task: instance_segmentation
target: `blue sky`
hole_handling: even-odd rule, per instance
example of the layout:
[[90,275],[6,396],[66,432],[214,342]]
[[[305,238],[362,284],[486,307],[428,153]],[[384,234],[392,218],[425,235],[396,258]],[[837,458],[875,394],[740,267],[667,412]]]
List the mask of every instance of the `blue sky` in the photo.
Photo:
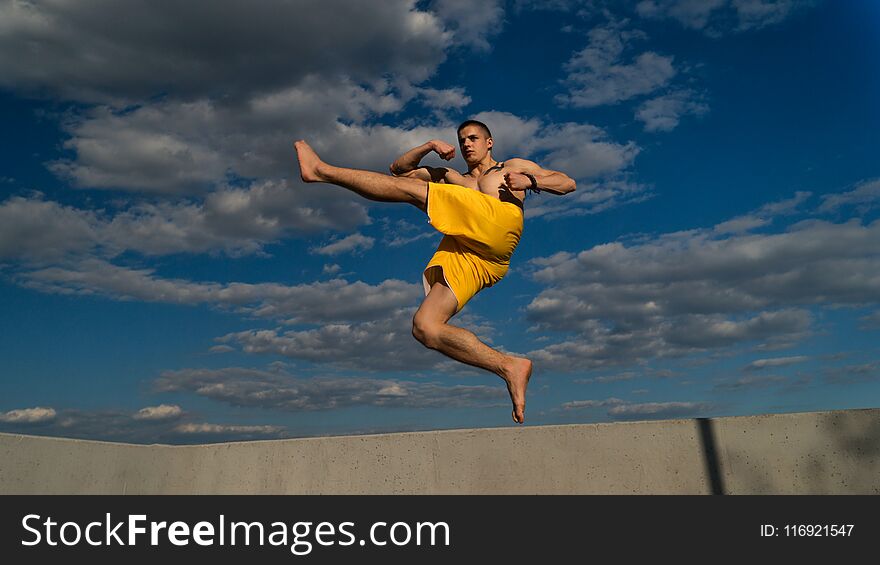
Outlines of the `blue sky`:
[[509,400],[501,380],[422,348],[410,335],[411,318],[422,297],[420,273],[441,238],[412,206],[370,203],[334,186],[301,184],[290,146],[304,136],[331,163],[383,171],[400,152],[435,137],[454,142],[456,123],[477,116],[494,131],[497,158],[527,157],[578,179],[573,195],[529,197],[524,235],[505,280],[477,296],[454,320],[501,350],[534,360],[525,425],[720,416],[875,407],[880,399],[880,158],[880,7],[874,2],[723,0],[568,1],[290,2],[24,2],[0,1],[0,109],[4,130],[0,143],[0,431],[132,442],[189,443],[509,425]]

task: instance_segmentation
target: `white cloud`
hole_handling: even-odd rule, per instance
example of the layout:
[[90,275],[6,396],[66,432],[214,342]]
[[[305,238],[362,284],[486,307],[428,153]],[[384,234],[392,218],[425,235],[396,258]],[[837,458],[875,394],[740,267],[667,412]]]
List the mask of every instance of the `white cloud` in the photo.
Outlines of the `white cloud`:
[[266,181],[244,189],[228,188],[210,193],[203,203],[142,203],[132,205],[99,225],[102,242],[107,252],[113,255],[129,250],[153,256],[177,253],[200,253],[221,251],[232,257],[262,253],[264,245],[290,236],[311,234],[324,229],[350,229],[369,221],[365,207],[354,201],[337,194],[324,199],[300,186],[291,186],[283,182]]
[[35,198],[12,197],[0,203],[0,258],[17,258],[35,261],[60,260],[66,255],[85,252],[92,248],[99,238],[97,226],[98,221],[95,213],[61,205],[55,202],[43,200],[40,195]]
[[[354,85],[344,79],[309,79],[300,86],[252,100],[240,107],[207,100],[192,102],[164,101],[120,113],[101,107],[90,110],[65,125],[70,137],[66,147],[77,152],[76,159],[56,162],[52,168],[82,188],[112,188],[171,196],[208,194],[207,199],[221,197],[230,189],[226,186],[229,176],[257,179],[256,187],[267,185],[285,187],[292,202],[283,203],[308,220],[307,213],[320,216],[329,203],[355,200],[354,196],[341,189],[311,185],[303,188],[297,181],[281,179],[299,175],[292,143],[296,138],[306,138],[330,163],[385,172],[395,156],[429,139],[454,135],[453,125],[415,127],[411,129],[362,124],[367,117],[400,109],[405,100],[389,93],[384,82],[371,89]],[[170,140],[182,149],[178,152],[168,152],[164,140]],[[193,157],[201,154],[198,172],[193,172]],[[284,207],[276,206],[276,214]]]
[[713,231],[716,235],[742,233],[748,232],[771,224],[777,216],[787,216],[797,213],[799,206],[808,200],[811,196],[811,192],[798,191],[793,198],[767,204],[752,212],[720,223],[713,227]]
[[182,409],[176,405],[171,405],[161,404],[161,405],[150,407],[146,407],[139,410],[133,417],[136,420],[145,420],[156,421],[178,419],[183,413]]
[[384,233],[382,243],[389,247],[400,247],[418,241],[428,239],[432,239],[435,245],[441,236],[436,230],[425,224],[418,225],[405,220],[398,220],[392,221],[387,218],[381,218],[380,221]]
[[474,117],[490,126],[495,143],[494,156],[499,159],[518,157],[537,159],[540,165],[564,172],[579,181],[597,177],[612,177],[630,166],[640,150],[634,142],[619,144],[609,140],[606,132],[596,126],[575,123],[547,124],[536,118],[525,119],[506,112],[489,111],[478,114]]
[[737,13],[738,21],[737,31],[756,30],[782,22],[799,9],[810,7],[816,4],[816,0],[732,0],[732,4]]
[[715,390],[726,392],[737,392],[752,389],[766,388],[787,383],[788,379],[784,377],[775,375],[750,375],[730,381],[722,382],[715,385]]
[[[0,215],[7,220],[0,225],[0,254],[30,260],[59,258],[71,252],[111,257],[129,250],[151,255],[221,251],[232,256],[261,253],[265,244],[290,236],[310,234],[323,229],[349,231],[370,221],[365,203],[345,190],[323,185],[307,185],[272,179],[258,181],[245,188],[222,186],[205,194],[202,201],[189,200],[127,203],[116,213],[76,209],[35,198],[14,197],[0,204]],[[499,112],[484,112],[477,117],[493,122],[497,142],[512,156],[539,158],[545,166],[562,170],[576,178],[613,177],[630,165],[640,149],[632,142],[620,145],[609,140],[602,129],[584,124],[549,124]],[[429,139],[448,135],[454,127],[419,127],[411,129],[335,124],[328,134],[317,135],[313,141],[326,159],[347,165],[380,170],[396,155]],[[144,108],[120,115],[99,112],[93,120],[110,119],[107,124],[90,123],[91,134],[110,136],[96,143],[119,150],[118,132],[136,132],[144,121],[153,132],[185,130],[209,146],[227,139],[219,128],[198,116],[213,113],[203,107],[192,116]],[[638,199],[641,185],[610,181],[600,190],[582,190],[564,203],[552,202],[529,209],[530,217],[590,213]],[[125,168],[104,171],[129,188],[145,187],[137,178],[147,178],[171,195],[190,190],[172,165],[156,173],[150,165],[139,166],[137,158],[111,159],[83,156],[73,166],[95,170],[125,162]],[[262,173],[273,174],[294,165],[288,132],[279,135],[277,155],[269,158]],[[242,148],[212,148],[220,161],[235,163],[238,155],[248,153]],[[396,240],[395,245],[432,236],[432,231]]]
[[[391,0],[372,7],[357,1],[266,2],[252,8],[233,1],[152,4],[100,1],[90,4],[12,2],[0,5],[0,84],[14,90],[86,103],[64,117],[65,146],[73,155],[49,164],[55,173],[79,188],[145,192],[167,199],[134,204],[113,223],[110,244],[128,244],[147,253],[225,251],[234,254],[259,252],[263,244],[285,235],[308,233],[327,228],[346,231],[368,222],[364,203],[342,190],[300,186],[295,177],[295,161],[291,144],[296,137],[306,137],[347,165],[380,170],[413,140],[435,132],[430,127],[410,130],[362,125],[377,116],[397,111],[418,94],[440,109],[459,107],[467,98],[460,88],[419,90],[416,86],[432,75],[445,56],[454,36],[434,14],[418,9],[412,0]],[[472,18],[455,25],[463,43],[480,40]],[[464,11],[463,3],[443,3],[450,26]],[[244,189],[225,186],[241,179],[253,184]],[[204,202],[182,201],[177,196],[206,196]]]
[[163,392],[191,392],[204,397],[236,406],[255,407],[293,412],[335,409],[358,406],[425,408],[475,406],[492,405],[507,398],[506,390],[501,386],[470,386],[460,385],[446,386],[435,383],[355,377],[333,378],[296,378],[286,373],[231,367],[222,369],[187,369],[164,372],[155,382],[156,390]]
[[530,149],[529,153],[546,154],[543,161],[546,166],[552,169],[563,171],[573,178],[582,179],[613,175],[631,165],[639,151],[635,143],[631,141],[625,144],[620,144],[610,141],[605,131],[597,127],[586,124],[565,123],[546,126],[536,137],[527,141],[526,146]]
[[177,406],[162,405],[146,408],[134,413],[118,410],[100,410],[86,411],[75,409],[65,409],[56,414],[53,408],[37,408],[0,413],[0,430],[18,432],[27,424],[41,424],[37,427],[27,427],[28,433],[37,433],[54,437],[70,437],[109,441],[147,444],[164,443],[198,443],[204,441],[203,436],[210,434],[212,441],[227,441],[253,439],[267,436],[280,437],[290,435],[285,428],[280,426],[207,424],[180,420],[187,417]]
[[[415,311],[415,302],[411,308],[390,309],[376,314],[373,320],[355,323],[326,323],[317,328],[290,330],[282,332],[277,329],[258,329],[231,333],[218,338],[218,342],[237,345],[244,353],[260,355],[279,355],[289,358],[330,365],[339,368],[362,371],[398,371],[433,370],[448,373],[460,372],[460,364],[452,362],[438,352],[427,349],[412,337],[412,317]],[[495,327],[480,316],[464,313],[455,318],[454,324],[469,330],[485,343],[492,345]]]
[[[189,305],[203,304],[254,318],[269,319],[292,325],[320,325],[319,328],[282,332],[278,330],[255,330],[231,333],[219,339],[220,344],[211,348],[211,352],[220,353],[233,351],[235,345],[246,353],[276,355],[351,368],[364,369],[410,370],[414,367],[432,368],[447,372],[442,356],[421,346],[411,337],[411,317],[423,294],[420,285],[389,279],[376,285],[339,279],[298,285],[196,282],[156,277],[152,269],[136,269],[123,267],[97,260],[86,260],[74,265],[39,269],[15,274],[19,284],[42,292],[107,296],[114,299]],[[475,332],[483,341],[491,343],[493,327],[477,317],[464,315],[456,323]]]
[[221,338],[224,342],[238,345],[246,354],[279,355],[289,358],[334,365],[343,368],[361,370],[415,370],[436,369],[444,357],[423,347],[411,335],[411,311],[371,322],[356,324],[328,324],[316,329],[289,331],[281,333],[275,330],[253,330],[228,334]]
[[863,213],[880,203],[880,179],[873,179],[858,183],[854,189],[845,193],[829,194],[822,196],[823,201],[819,208],[819,212],[837,212],[841,207],[848,206],[855,206]]
[[806,356],[793,356],[789,357],[786,357],[763,359],[756,360],[748,364],[744,369],[746,371],[758,371],[769,368],[781,367],[804,362],[809,360],[810,358]]
[[441,122],[445,122],[449,121],[449,115],[459,115],[462,110],[471,103],[472,99],[466,93],[464,87],[453,87],[444,89],[428,88],[419,88],[418,91],[423,106],[431,110],[435,118]]
[[535,10],[558,11],[568,12],[576,8],[581,8],[585,9],[590,8],[593,0],[587,0],[586,4],[583,0],[514,0],[513,4],[516,11]]
[[651,402],[653,403],[626,404],[612,407],[607,413],[612,416],[622,418],[645,417],[693,417],[701,415],[712,409],[712,405],[704,402]]
[[722,316],[689,315],[679,318],[678,325],[664,332],[664,339],[671,345],[677,347],[691,348],[699,350],[730,346],[743,342],[760,340],[781,341],[786,343],[806,337],[812,318],[807,310],[785,310],[761,312],[753,317],[737,320]]
[[134,203],[112,215],[106,210],[95,211],[70,207],[38,197],[12,197],[0,203],[0,257],[13,257],[29,263],[55,261],[97,254],[109,259],[127,250],[153,256],[181,253],[223,252],[231,256],[261,253],[264,245],[287,236],[304,235],[331,228],[348,230],[369,222],[366,207],[343,193],[322,194],[301,186],[291,186],[284,182],[265,181],[245,189],[227,188],[212,193],[201,203]]
[[[714,228],[666,234],[625,245],[619,242],[598,245],[579,253],[562,253],[533,260],[534,279],[546,287],[527,307],[527,316],[540,330],[572,332],[578,336],[529,353],[536,360],[558,369],[597,368],[659,357],[676,356],[753,342],[758,349],[770,350],[788,347],[813,332],[813,307],[834,306],[863,307],[877,305],[880,285],[880,263],[875,252],[880,245],[880,221],[864,224],[854,218],[842,224],[811,220],[793,224],[780,233],[750,234],[741,223],[735,231],[728,221]],[[764,220],[752,225],[766,227],[775,216],[791,214],[809,195],[802,193],[789,200],[769,204],[747,216]]]
[[671,18],[677,20],[684,26],[695,29],[702,29],[706,27],[712,13],[726,4],[727,0],[643,0],[636,5],[636,14],[646,18]]
[[[164,93],[193,97],[205,94],[241,96],[276,90],[309,75],[348,76],[367,82],[390,72],[414,83],[427,79],[444,59],[451,37],[434,14],[417,10],[412,0],[393,0],[378,2],[304,0],[294,3],[276,1],[247,4],[232,0],[198,0],[181,4],[167,0],[147,3],[131,1],[103,0],[87,3],[52,2],[4,2],[0,7],[0,84],[8,88],[53,91],[64,98],[88,102],[141,99]],[[462,41],[478,41],[480,32],[467,26],[461,31]]]
[[438,110],[461,109],[470,104],[471,99],[466,93],[464,88],[459,87],[445,89],[425,88],[420,88],[419,92],[428,107]]
[[628,419],[642,417],[694,417],[705,413],[713,407],[710,403],[702,402],[662,402],[634,403],[613,397],[603,400],[587,400],[566,402],[561,405],[563,410],[571,410],[587,408],[608,408],[607,414],[615,419]]
[[[791,305],[829,302],[854,303],[872,300],[878,265],[871,250],[880,234],[880,223],[863,225],[856,221],[837,224],[816,221],[796,224],[783,233],[760,235],[748,234],[719,239],[706,232],[660,236],[654,241],[627,247],[619,243],[604,244],[575,255],[561,254],[534,261],[541,269],[534,275],[539,282],[570,285],[572,291],[595,293],[596,299],[615,299],[622,306],[639,295],[640,301],[623,310],[604,305],[600,311],[624,313],[629,310],[636,317],[661,313],[709,313],[741,311],[778,304]],[[862,273],[862,276],[840,280],[840,272]]]
[[312,248],[310,252],[318,254],[333,256],[345,253],[356,253],[360,251],[371,249],[375,243],[375,238],[365,236],[359,233],[355,233],[332,242],[324,246]]
[[742,32],[761,29],[781,22],[800,10],[812,7],[818,2],[814,0],[642,0],[636,6],[636,13],[642,17],[652,19],[674,19],[687,28],[702,31],[713,38],[731,32]]
[[593,28],[588,34],[590,41],[587,47],[573,55],[564,68],[569,73],[564,81],[569,87],[569,92],[556,98],[558,102],[576,107],[592,107],[620,102],[638,96],[648,94],[666,85],[677,74],[673,64],[673,57],[660,55],[650,51],[639,54],[629,63],[624,63],[623,53],[633,39],[644,39],[642,32],[622,30],[624,22],[607,24]]
[[[324,113],[308,106],[300,95],[290,102],[285,115],[273,118],[274,110],[263,107],[255,113],[218,112],[212,104],[190,104],[200,111],[187,113],[183,104],[144,108],[121,115],[95,111],[89,118],[72,127],[72,146],[98,147],[93,151],[80,153],[76,161],[56,163],[55,170],[65,170],[84,186],[96,186],[80,173],[111,180],[97,186],[164,192],[171,195],[202,191],[225,181],[227,169],[243,176],[269,177],[289,172],[296,165],[291,147],[297,105],[303,105],[304,116],[323,115],[327,118],[310,130],[300,131],[329,163],[382,171],[395,156],[431,138],[453,138],[455,126],[403,128],[335,123],[337,109]],[[206,246],[223,239],[223,244],[234,249],[237,243],[222,236],[239,234],[241,248],[254,249],[260,242],[288,232],[301,233],[320,228],[347,230],[367,221],[365,204],[344,190],[320,185],[303,186],[286,181],[263,180],[246,189],[223,188],[208,193],[203,204],[194,203],[141,205],[119,219],[119,231],[124,231],[133,220],[163,224],[176,235],[168,240],[182,247],[200,245],[188,237],[178,237],[191,233]],[[633,141],[623,144],[612,142],[604,130],[587,124],[550,124],[501,112],[483,112],[476,116],[491,125],[500,155],[541,159],[543,165],[563,171],[577,179],[613,176],[631,165],[640,150]],[[162,155],[135,155],[118,135],[126,135],[140,148],[140,138],[170,135],[188,144],[205,148],[222,167],[199,167],[200,184],[191,182],[189,162],[155,164]],[[152,225],[140,231],[154,242],[163,231]],[[236,136],[223,133],[227,127],[235,127]],[[163,244],[160,248],[174,248],[174,244]],[[339,109],[348,103],[341,99]]]
[[[62,124],[69,138],[63,145],[76,156],[52,162],[51,170],[77,187],[95,189],[117,189],[167,195],[203,194],[225,183],[229,177],[273,179],[292,175],[295,163],[292,141],[305,136],[334,155],[362,157],[354,165],[370,169],[379,164],[373,155],[382,155],[381,164],[385,167],[398,143],[388,138],[403,135],[402,131],[393,128],[390,136],[373,135],[370,129],[363,131],[378,147],[363,156],[344,142],[367,118],[400,110],[406,100],[393,92],[388,81],[378,81],[369,86],[357,85],[345,77],[316,78],[311,76],[284,90],[262,94],[242,102],[216,101],[204,98],[193,101],[163,100],[120,111],[104,106],[85,109]],[[338,120],[354,122],[343,127]]]
[[35,407],[36,408],[18,409],[0,413],[0,422],[14,424],[32,424],[49,422],[55,419],[57,414],[53,408]]
[[561,407],[565,410],[569,410],[586,408],[605,407],[611,407],[625,404],[625,401],[617,398],[610,398],[605,400],[593,400],[571,401],[563,403]]
[[481,2],[478,7],[470,0],[434,0],[431,6],[437,17],[441,18],[454,33],[454,39],[457,44],[469,47],[479,52],[487,52],[492,48],[489,40],[491,36],[500,32],[504,24],[504,11],[501,0],[488,0]]
[[658,131],[670,131],[677,127],[682,117],[688,115],[702,116],[709,111],[708,105],[698,99],[695,92],[688,90],[678,90],[643,102],[636,111],[636,118],[645,124],[644,129],[649,132]]
[[825,381],[832,384],[858,384],[880,380],[880,362],[873,361],[867,363],[846,365],[846,366],[826,368],[823,372],[823,376]]
[[186,423],[175,426],[174,431],[183,434],[225,435],[230,434],[249,436],[277,436],[285,431],[284,427],[265,425],[229,425],[202,423]]
[[618,374],[598,376],[600,377],[581,379],[576,379],[575,382],[584,384],[603,383],[618,382],[627,380],[631,380],[639,376],[634,372],[623,372]]
[[[64,143],[64,148],[76,153],[76,160],[63,160],[52,163],[50,167],[55,174],[79,187],[96,188],[127,188],[148,192],[171,193],[181,190],[188,192],[204,191],[224,178],[228,165],[219,153],[193,137],[185,137],[155,122],[162,118],[156,108],[150,106],[120,116],[104,106],[90,111],[86,119],[65,124],[71,137]],[[209,104],[203,103],[181,105],[178,113],[195,115],[209,111]],[[148,130],[133,121],[150,113],[154,126]]]
[[[528,357],[548,370],[570,371],[599,369],[659,358],[678,357],[708,350],[764,340],[768,345],[781,347],[807,337],[812,319],[809,312],[801,310],[785,310],[777,312],[765,312],[740,320],[731,320],[724,316],[681,315],[676,317],[650,317],[639,322],[614,317],[580,320],[577,313],[583,311],[583,307],[576,299],[567,303],[559,301],[560,310],[543,309],[533,301],[528,310],[528,317],[546,329],[576,332],[577,337],[528,352]],[[561,310],[568,308],[576,312]]]
[[286,323],[328,323],[366,320],[389,316],[389,312],[414,307],[422,295],[421,285],[391,279],[374,286],[359,281],[351,283],[338,279],[330,281],[288,286],[274,283],[199,283],[177,279],[155,278],[153,269],[133,269],[117,266],[98,260],[85,260],[73,267],[52,267],[18,274],[21,284],[44,292],[106,295],[116,299],[191,305],[206,304],[231,310],[254,317],[281,320]]
[[602,182],[588,183],[581,182],[576,192],[561,199],[551,196],[541,196],[537,198],[532,198],[525,210],[525,218],[535,218],[539,217],[549,220],[569,216],[594,215],[616,207],[642,202],[654,196],[647,185],[621,180],[607,180]]

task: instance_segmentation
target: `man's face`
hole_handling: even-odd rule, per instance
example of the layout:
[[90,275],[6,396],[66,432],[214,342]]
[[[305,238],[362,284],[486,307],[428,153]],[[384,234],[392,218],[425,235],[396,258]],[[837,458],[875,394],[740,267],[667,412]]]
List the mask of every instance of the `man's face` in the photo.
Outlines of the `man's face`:
[[493,139],[487,138],[486,133],[481,127],[474,125],[468,125],[460,130],[459,134],[459,142],[462,156],[467,163],[477,163],[483,160],[493,145]]

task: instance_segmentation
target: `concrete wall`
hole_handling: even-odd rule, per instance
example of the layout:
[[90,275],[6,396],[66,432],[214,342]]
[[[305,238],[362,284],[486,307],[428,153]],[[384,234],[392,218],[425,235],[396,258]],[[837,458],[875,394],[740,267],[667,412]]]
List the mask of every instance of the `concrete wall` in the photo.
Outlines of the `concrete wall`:
[[419,494],[621,494],[685,494],[880,493],[880,409],[709,419],[466,430],[214,444],[197,446],[131,445],[0,433],[0,494],[58,493],[63,494],[208,494],[373,494],[396,493]]

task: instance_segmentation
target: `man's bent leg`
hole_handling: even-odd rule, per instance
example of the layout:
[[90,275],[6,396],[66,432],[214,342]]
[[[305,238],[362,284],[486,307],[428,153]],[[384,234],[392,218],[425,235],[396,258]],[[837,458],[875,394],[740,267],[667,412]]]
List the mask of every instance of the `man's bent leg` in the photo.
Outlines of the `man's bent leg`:
[[427,195],[427,182],[418,179],[392,176],[369,171],[337,167],[324,163],[305,141],[296,141],[295,145],[300,166],[302,181],[307,182],[326,182],[346,188],[370,200],[386,202],[404,202],[409,203],[425,211]]
[[481,342],[473,333],[447,323],[457,309],[457,300],[451,290],[440,282],[434,284],[413,319],[413,336],[427,347],[434,349],[458,361],[487,370],[496,374],[505,381],[513,404],[512,416],[515,422],[523,424],[524,416],[526,390],[532,370],[532,364],[530,360],[500,353]]

